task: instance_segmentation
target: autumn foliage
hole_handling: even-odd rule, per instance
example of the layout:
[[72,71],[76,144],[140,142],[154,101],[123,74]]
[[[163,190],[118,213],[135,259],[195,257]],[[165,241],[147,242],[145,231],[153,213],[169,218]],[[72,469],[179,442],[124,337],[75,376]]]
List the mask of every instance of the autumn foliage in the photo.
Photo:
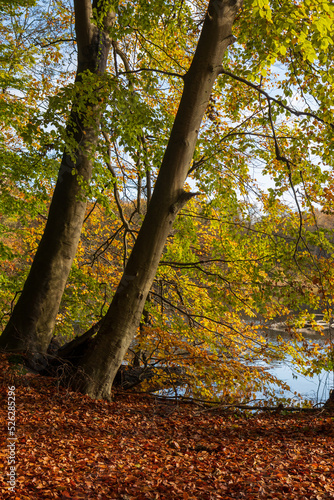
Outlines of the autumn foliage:
[[[218,406],[189,405],[151,397],[119,393],[114,393],[112,402],[95,401],[57,386],[56,380],[27,373],[2,354],[1,359],[1,402],[6,403],[8,385],[16,384],[17,434],[17,485],[15,494],[9,493],[6,483],[6,446],[1,449],[2,482],[0,488],[1,498],[22,500],[39,499],[118,499],[165,499],[195,500],[232,499],[308,499],[320,500],[334,498],[334,473],[333,469],[334,437],[333,414],[322,411],[284,414],[255,412],[250,415],[223,410]],[[5,405],[1,404],[1,438],[6,443]]]
[[[334,277],[332,264],[333,246],[333,170],[332,86],[334,73],[332,48],[333,4],[329,1],[268,2],[264,0],[249,0],[237,16],[232,30],[236,39],[225,54],[202,121],[184,190],[197,192],[178,215],[171,230],[136,333],[125,357],[126,365],[181,367],[187,379],[186,395],[230,402],[251,400],[257,391],[265,391],[273,379],[263,366],[288,356],[302,374],[333,370],[333,343],[332,330]],[[77,44],[72,7],[67,1],[42,3],[3,2],[1,53],[3,57],[1,111],[2,122],[0,152],[3,164],[0,180],[1,332],[5,328],[18,300],[43,231],[63,152],[74,158],[77,154],[75,138],[66,132],[71,108],[86,122],[94,121],[94,105],[86,115],[87,103],[94,104],[98,87],[101,115],[94,150],[89,160],[94,163],[90,184],[73,169],[88,201],[81,238],[55,323],[54,334],[62,343],[84,333],[105,315],[117,289],[146,214],[181,96],[184,80],[192,60],[209,2],[158,1],[150,2],[119,2],[110,34],[112,38],[112,53],[101,81],[86,73],[82,81],[73,82]],[[308,323],[315,331],[323,330],[315,321],[315,311],[322,313],[329,333],[324,342],[305,342],[300,331]],[[265,334],[273,322],[285,319],[286,336],[273,342]]]

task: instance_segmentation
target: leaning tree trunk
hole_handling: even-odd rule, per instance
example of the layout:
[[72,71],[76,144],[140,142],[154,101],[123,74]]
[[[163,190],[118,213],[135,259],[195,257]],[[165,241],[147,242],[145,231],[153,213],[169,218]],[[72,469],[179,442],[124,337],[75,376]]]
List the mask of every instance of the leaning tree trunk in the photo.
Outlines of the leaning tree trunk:
[[[102,110],[101,101],[95,101],[99,95],[96,88],[89,87],[78,91],[73,101],[72,111],[67,126],[67,134],[68,144],[75,144],[72,148],[66,145],[59,172],[57,182],[50,207],[46,226],[23,290],[0,340],[0,347],[12,351],[27,351],[31,353],[45,353],[51,340],[56,317],[69,273],[78,245],[86,208],[86,196],[82,186],[90,180],[92,172],[94,151],[98,140],[100,115]],[[81,88],[86,75],[90,82],[98,82],[105,71],[111,42],[108,32],[114,21],[115,13],[102,14],[104,6],[102,2],[87,0],[74,0],[75,26],[78,51],[78,62],[75,87]],[[95,80],[90,76],[95,74]]]
[[184,78],[184,90],[152,197],[144,220],[115,296],[96,336],[90,344],[89,348],[79,363],[79,369],[73,382],[74,387],[96,399],[110,398],[112,382],[139,325],[145,301],[155,275],[167,237],[178,212],[193,194],[184,192],[183,187],[193,155],[202,118],[207,107],[214,82],[219,73],[224,53],[228,46],[233,40],[231,32],[235,17],[242,4],[242,0],[211,0],[196,51],[191,66]]

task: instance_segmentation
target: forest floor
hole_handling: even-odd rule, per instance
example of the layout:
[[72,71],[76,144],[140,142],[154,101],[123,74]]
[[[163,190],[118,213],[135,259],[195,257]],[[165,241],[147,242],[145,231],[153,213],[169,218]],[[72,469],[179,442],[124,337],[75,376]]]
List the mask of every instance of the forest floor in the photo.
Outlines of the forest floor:
[[[334,415],[321,410],[310,413],[304,412],[285,415],[259,413],[251,415],[233,414],[188,404],[177,404],[142,395],[115,394],[112,402],[96,401],[58,387],[55,380],[27,373],[9,365],[6,356],[0,355],[1,414],[1,469],[0,498],[25,500],[40,499],[101,499],[110,500],[179,499],[183,500],[200,499],[334,499]],[[8,412],[9,387],[15,386],[15,432],[9,437],[8,425],[13,428]],[[9,491],[10,466],[15,467],[12,471],[15,488]],[[14,460],[15,465],[9,465],[8,460]]]

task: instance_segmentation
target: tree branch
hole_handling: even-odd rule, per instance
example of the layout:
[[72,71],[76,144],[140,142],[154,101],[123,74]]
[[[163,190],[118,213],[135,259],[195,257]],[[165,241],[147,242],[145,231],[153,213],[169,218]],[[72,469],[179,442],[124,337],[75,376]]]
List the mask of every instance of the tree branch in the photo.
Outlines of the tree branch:
[[38,45],[42,48],[45,48],[50,46],[53,45],[60,43],[72,42],[76,41],[76,38],[67,38],[69,39],[63,38],[65,39],[59,39],[51,41],[47,40],[46,39],[47,43],[44,44],[40,43],[36,44]]
[[122,72],[119,72],[119,75],[129,74],[133,74],[143,72],[143,71],[154,72],[162,74],[169,76],[172,76],[180,78],[181,78],[183,81],[185,77],[186,76],[178,73],[161,70],[152,68],[141,68],[137,70],[130,70]]
[[292,114],[296,116],[307,116],[316,120],[324,124],[329,126],[334,129],[334,123],[328,122],[322,119],[314,113],[305,111],[299,111],[294,109],[289,106],[285,105],[282,101],[271,96],[258,85],[251,82],[224,69],[222,66],[219,70],[219,74],[223,74],[232,78],[252,88],[264,96],[265,96],[268,102],[273,102],[277,104]]

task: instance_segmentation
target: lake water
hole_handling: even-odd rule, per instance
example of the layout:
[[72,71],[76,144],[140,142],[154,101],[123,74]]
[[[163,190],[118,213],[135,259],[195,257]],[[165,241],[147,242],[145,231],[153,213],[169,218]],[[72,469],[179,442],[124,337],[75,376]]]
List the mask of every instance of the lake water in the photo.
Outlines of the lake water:
[[[269,367],[268,371],[279,379],[287,383],[290,387],[290,391],[282,391],[281,389],[277,388],[275,392],[279,397],[290,398],[295,398],[296,402],[300,400],[293,395],[296,392],[301,395],[303,400],[311,400],[314,404],[324,402],[328,399],[330,389],[334,387],[334,382],[333,373],[324,370],[319,374],[312,377],[302,375],[294,370],[288,362],[281,362]],[[262,394],[257,392],[257,398],[261,399]]]
[[[259,362],[260,366],[264,367],[273,375],[278,379],[284,382],[290,387],[290,391],[282,390],[280,387],[273,385],[269,388],[274,390],[276,398],[291,399],[291,406],[298,406],[304,401],[311,401],[312,405],[319,405],[323,404],[327,401],[331,389],[334,389],[334,373],[323,370],[320,374],[312,376],[305,376],[299,373],[294,368],[291,362],[291,358],[287,355],[284,361],[272,361],[270,365]],[[290,340],[290,335],[285,331],[283,323],[278,323],[274,329],[272,324],[270,330],[266,330],[265,337],[272,343],[278,345],[277,338],[278,334],[284,340]],[[307,328],[302,331],[305,340],[311,342],[316,342],[321,345],[329,334],[328,328],[324,336]],[[256,400],[247,403],[257,405],[262,401],[267,399],[263,393],[257,392],[255,396]],[[174,398],[175,394],[173,389],[157,391],[158,395],[168,395]],[[182,397],[185,393],[185,389],[181,385],[177,390],[177,394]],[[320,325],[322,315],[315,315],[320,317],[318,321]],[[295,395],[296,392],[300,397]]]
[[[325,403],[329,396],[329,391],[334,388],[334,373],[323,370],[321,373],[312,377],[302,375],[295,370],[291,364],[288,355],[284,361],[275,362],[268,366],[268,371],[279,379],[287,383],[290,387],[291,391],[283,391],[277,387],[275,392],[278,397],[293,398],[297,401],[300,401],[300,398],[295,398],[294,393],[296,392],[301,395],[303,400],[311,400],[313,404]],[[318,333],[306,330],[302,332],[306,341],[316,341],[321,344],[325,338]],[[277,329],[269,332],[270,339],[273,343],[277,339],[277,335],[281,335],[284,338],[287,334],[282,330]],[[257,397],[261,400],[261,393],[257,393]]]

